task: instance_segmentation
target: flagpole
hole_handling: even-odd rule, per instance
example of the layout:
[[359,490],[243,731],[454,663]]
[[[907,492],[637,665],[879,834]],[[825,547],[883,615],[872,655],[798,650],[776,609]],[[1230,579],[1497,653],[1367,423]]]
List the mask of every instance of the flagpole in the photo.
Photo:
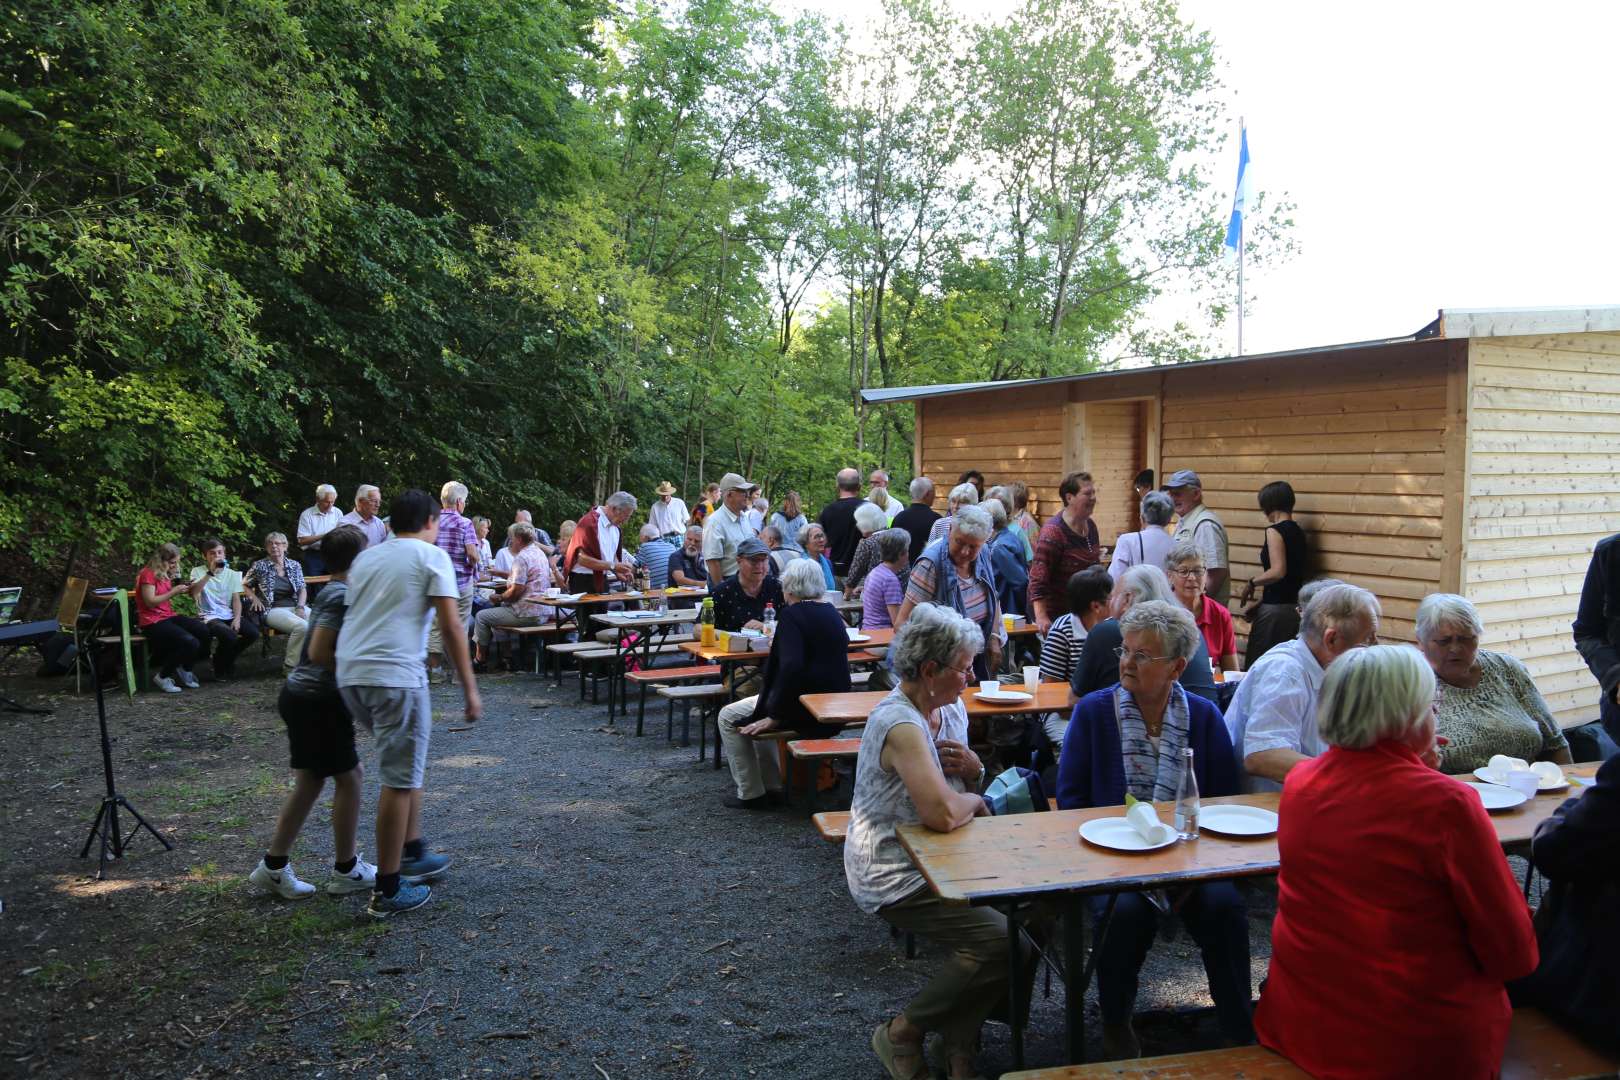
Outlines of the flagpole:
[[[1244,258],[1245,250],[1244,235],[1246,222],[1242,219],[1247,216],[1246,212],[1238,221],[1238,294],[1237,347],[1237,355],[1242,356],[1244,352],[1243,330],[1244,316]],[[1240,142],[1246,125],[1240,116]]]

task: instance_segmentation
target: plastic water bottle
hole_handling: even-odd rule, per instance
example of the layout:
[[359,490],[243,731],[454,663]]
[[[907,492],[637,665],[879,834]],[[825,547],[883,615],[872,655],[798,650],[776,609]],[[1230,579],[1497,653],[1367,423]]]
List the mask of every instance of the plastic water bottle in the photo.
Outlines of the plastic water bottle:
[[763,613],[762,620],[764,633],[767,638],[773,637],[776,629],[777,617],[773,602],[767,602]]
[[1196,839],[1198,835],[1198,819],[1200,807],[1200,798],[1194,768],[1194,751],[1190,746],[1182,750],[1182,766],[1176,794],[1174,816],[1174,827],[1180,840]]
[[699,619],[700,633],[700,644],[705,647],[712,647],[716,642],[716,631],[713,598],[705,598],[701,606]]

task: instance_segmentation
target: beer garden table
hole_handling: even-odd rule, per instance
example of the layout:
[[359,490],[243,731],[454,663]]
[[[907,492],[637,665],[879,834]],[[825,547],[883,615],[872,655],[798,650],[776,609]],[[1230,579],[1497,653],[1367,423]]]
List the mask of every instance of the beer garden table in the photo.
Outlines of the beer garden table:
[[[1104,893],[1111,897],[1104,923],[1113,910],[1112,898],[1123,892],[1276,874],[1279,864],[1276,835],[1242,839],[1202,831],[1198,839],[1143,853],[1120,853],[1092,846],[1078,838],[1078,826],[1092,819],[1123,816],[1124,808],[1117,806],[975,819],[952,833],[937,833],[919,824],[903,824],[897,830],[898,838],[936,896],[947,901],[1004,906],[1008,915],[1013,1059],[1015,1069],[1023,1066],[1023,1017],[1018,1008],[1022,960],[1015,903],[1036,898],[1057,898],[1063,914],[1062,977],[1065,983],[1066,1055],[1073,1064],[1084,1059],[1084,996],[1095,964],[1085,957],[1086,897]],[[1565,766],[1572,785],[1566,790],[1543,793],[1517,807],[1489,815],[1503,846],[1528,842],[1535,830],[1567,797],[1581,794],[1600,762]],[[1240,804],[1276,811],[1281,793],[1269,792],[1202,800],[1203,805]],[[1158,803],[1161,815],[1174,812],[1171,803]]]

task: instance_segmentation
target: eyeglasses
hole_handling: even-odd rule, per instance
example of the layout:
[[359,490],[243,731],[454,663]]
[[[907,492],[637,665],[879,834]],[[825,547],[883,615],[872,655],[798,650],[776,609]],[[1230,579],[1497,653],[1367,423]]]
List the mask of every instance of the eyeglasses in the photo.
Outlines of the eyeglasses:
[[970,682],[975,675],[970,667],[966,669],[959,668],[949,665],[942,665],[940,674],[947,670],[954,672]]
[[1205,568],[1183,568],[1170,571],[1171,575],[1189,579],[1193,579],[1205,576],[1207,572]]
[[1175,657],[1165,656],[1152,656],[1142,651],[1128,652],[1123,646],[1113,648],[1113,653],[1122,661],[1128,658],[1139,665],[1155,661],[1166,661],[1176,659]]

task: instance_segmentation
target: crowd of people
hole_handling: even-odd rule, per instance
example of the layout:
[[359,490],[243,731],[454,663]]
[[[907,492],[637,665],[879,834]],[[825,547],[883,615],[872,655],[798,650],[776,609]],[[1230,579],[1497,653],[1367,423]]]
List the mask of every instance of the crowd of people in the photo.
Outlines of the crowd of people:
[[[1592,791],[1542,826],[1533,854],[1552,882],[1542,949],[1479,801],[1440,775],[1477,769],[1497,755],[1571,764],[1571,746],[1520,660],[1479,646],[1486,627],[1466,597],[1431,593],[1416,611],[1416,647],[1379,645],[1380,601],[1366,588],[1311,574],[1312,547],[1287,481],[1268,482],[1255,497],[1267,523],[1255,573],[1236,594],[1247,641],[1239,654],[1228,532],[1191,469],[1137,477],[1136,527],[1102,544],[1093,477],[1076,471],[1057,485],[1062,508],[1038,523],[1021,482],[990,487],[976,470],[959,476],[940,515],[932,479],[914,478],[902,505],[884,472],[844,469],[814,520],[794,490],[772,507],[754,483],[728,472],[691,508],[663,482],[629,548],[638,499],[617,491],[550,537],[522,510],[492,553],[487,518],[468,518],[465,485],[401,493],[384,520],[378,488],[361,486],[347,514],[324,484],[289,539],[274,531],[245,575],[232,570],[219,539],[204,540],[188,577],[174,544],[158,547],[136,578],[136,613],[165,693],[199,685],[191,666],[206,658],[222,680],[265,627],[287,636],[287,680],[280,699],[296,782],[252,881],[287,898],[313,894],[287,861],[293,840],[328,779],[334,781],[332,893],[371,890],[374,915],[419,907],[449,859],[426,848],[420,814],[434,672],[456,673],[465,694],[465,725],[481,713],[474,675],[503,631],[556,618],[547,591],[602,592],[632,584],[707,588],[719,630],[776,630],[764,668],[735,680],[718,725],[736,789],[724,805],[750,810],[778,804],[783,785],[770,732],[828,736],[799,698],[851,688],[846,625],[829,600],[860,600],[862,628],[897,631],[872,686],[889,690],[862,730],[844,867],[855,903],[896,927],[935,936],[952,954],[938,976],[872,1038],[891,1076],[923,1076],[922,1034],[940,1032],[951,1077],[971,1077],[979,1026],[1006,1004],[1006,924],[996,911],[939,904],[895,838],[903,821],[949,831],[988,811],[978,793],[998,767],[1047,755],[1060,808],[1172,799],[1186,749],[1205,796],[1282,790],[1281,867],[1270,983],[1252,1015],[1245,898],[1229,883],[1181,889],[1173,907],[1202,953],[1223,1037],[1239,1043],[1258,1037],[1305,1067],[1351,1062],[1347,1075],[1378,1075],[1395,1060],[1456,1064],[1458,1052],[1487,1073],[1505,1039],[1509,981],[1530,1001],[1562,986],[1562,1010],[1598,1033],[1617,1000],[1613,982],[1588,971],[1581,936],[1612,937],[1590,904],[1614,893],[1613,874],[1584,872],[1583,852],[1607,852],[1620,775],[1605,764]],[[1069,683],[1078,701],[1071,712],[990,725],[995,769],[970,744],[961,695],[968,682],[997,676],[1012,649],[1004,615],[1035,623],[1042,679]],[[1140,1052],[1131,1021],[1139,972],[1167,909],[1160,896],[1122,894],[1096,961],[1106,1052],[1119,1057]],[[1576,646],[1602,682],[1604,725],[1620,725],[1620,538],[1596,550],[1575,627]],[[381,777],[374,866],[356,851],[360,782],[353,723],[374,734]],[[1353,1001],[1397,1000],[1402,1040],[1370,1039]],[[193,600],[196,618],[172,609],[177,596]],[[1390,961],[1360,970],[1365,955]]]

